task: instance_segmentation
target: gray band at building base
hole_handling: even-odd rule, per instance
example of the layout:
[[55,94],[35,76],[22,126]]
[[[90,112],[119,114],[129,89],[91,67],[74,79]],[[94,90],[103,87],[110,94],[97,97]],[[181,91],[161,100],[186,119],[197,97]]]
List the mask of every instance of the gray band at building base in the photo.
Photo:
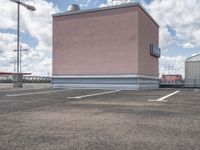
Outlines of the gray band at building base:
[[113,89],[130,90],[149,89],[158,89],[159,87],[159,83],[157,78],[155,77],[140,76],[134,75],[136,76],[112,76],[114,77],[108,76],[110,77],[102,76],[95,76],[91,77],[87,76],[81,77],[80,75],[79,77],[77,76],[74,78],[65,76],[59,77],[54,76],[52,79],[52,83],[53,87],[58,88],[72,88],[85,89],[83,88],[90,89]]

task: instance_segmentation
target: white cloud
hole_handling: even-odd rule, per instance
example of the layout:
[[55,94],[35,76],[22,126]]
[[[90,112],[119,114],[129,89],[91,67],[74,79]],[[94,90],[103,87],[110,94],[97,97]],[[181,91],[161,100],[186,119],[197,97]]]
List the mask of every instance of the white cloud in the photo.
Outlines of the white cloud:
[[16,13],[17,15],[16,10],[16,5],[8,0],[1,0],[0,3],[0,7],[1,11],[0,16],[1,20],[0,23],[0,28],[5,29],[12,28],[16,28],[16,22],[17,18]]
[[192,56],[195,56],[200,54],[200,53],[193,53]]
[[186,57],[182,56],[177,56],[171,57],[165,56],[161,56],[160,61],[160,77],[163,73],[166,74],[181,74],[184,78],[185,74],[185,68],[184,70],[185,66],[185,63]]
[[121,4],[133,2],[133,0],[106,0],[108,1],[104,4],[102,4],[98,7],[102,7],[116,5],[120,5]]
[[159,38],[159,44],[161,49],[164,50],[168,50],[170,46],[174,41],[172,36],[170,32],[169,32],[167,27],[160,27]]
[[[198,13],[200,9],[200,1],[198,0],[178,0],[180,1],[170,0],[165,1],[163,0],[154,0],[149,4],[144,3],[145,7],[149,10],[151,14],[157,21],[160,25],[161,27],[160,32],[165,32],[162,30],[166,30],[167,26],[171,27],[175,32],[175,36],[171,35],[171,39],[176,39],[183,48],[200,47],[200,20],[200,13]],[[168,36],[166,37],[159,37],[161,38],[160,43],[161,47],[168,45],[168,47],[170,46],[167,41],[163,43],[162,41],[164,41],[162,39],[169,38],[168,34],[163,36]],[[191,43],[189,44],[184,44],[186,43]]]
[[8,42],[12,42],[17,40],[17,36],[13,34],[7,33],[0,33],[0,41]]
[[[14,69],[14,60],[16,60],[16,52],[12,51],[15,50],[16,50],[17,40],[17,36],[15,34],[5,33],[1,33],[0,31],[0,63],[1,61],[0,66],[0,71],[5,71],[12,72]],[[24,43],[21,43],[21,44],[23,48],[30,49],[30,46]]]
[[196,47],[192,44],[188,42],[187,43],[183,43],[182,46],[184,48],[192,48]]
[[0,51],[1,49],[0,58],[0,62],[1,70],[5,70],[9,71],[12,69],[8,66],[10,66],[12,61],[13,61],[14,54],[13,50],[17,47],[13,44],[16,44],[16,35],[8,33],[0,33]]
[[88,7],[88,5],[93,1],[91,0],[82,0],[80,4],[79,3],[80,7]]
[[[35,75],[44,75],[51,71],[51,61],[52,39],[52,17],[51,15],[59,11],[57,7],[51,3],[46,0],[31,0],[27,1],[24,1],[28,4],[36,6],[36,11],[32,12],[28,10],[21,6],[20,13],[20,28],[21,32],[28,33],[32,37],[36,39],[38,43],[35,47],[31,47],[31,46],[25,43],[21,43],[22,48],[26,48],[30,49],[29,52],[23,52],[23,64],[22,62],[24,72],[31,72]],[[8,33],[0,33],[0,51],[1,49],[0,61],[5,63],[0,63],[0,71],[13,71],[13,64],[11,63],[14,59],[14,54],[12,50],[16,48],[16,35]],[[0,14],[1,21],[0,24],[0,29],[9,29],[16,30],[17,21],[17,5],[11,1],[5,0],[0,0],[0,9],[2,10]]]
[[24,9],[22,11],[23,14],[21,18],[22,18],[22,29],[26,31],[25,32],[29,33],[31,36],[37,38],[38,42],[39,42],[37,48],[38,49],[48,49],[49,51],[51,50],[52,28],[52,18],[51,14],[58,12],[58,9],[52,4],[54,3],[50,3],[44,0],[34,0],[34,2],[29,2],[29,4],[31,4],[35,6],[37,10],[34,12],[28,11]]

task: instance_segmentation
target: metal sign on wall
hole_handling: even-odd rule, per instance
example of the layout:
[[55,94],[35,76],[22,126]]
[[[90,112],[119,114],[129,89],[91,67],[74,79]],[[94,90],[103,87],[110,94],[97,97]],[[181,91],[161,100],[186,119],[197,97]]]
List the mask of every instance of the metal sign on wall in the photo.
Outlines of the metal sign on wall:
[[150,44],[150,54],[155,57],[159,58],[161,54],[161,49],[157,46],[153,44]]

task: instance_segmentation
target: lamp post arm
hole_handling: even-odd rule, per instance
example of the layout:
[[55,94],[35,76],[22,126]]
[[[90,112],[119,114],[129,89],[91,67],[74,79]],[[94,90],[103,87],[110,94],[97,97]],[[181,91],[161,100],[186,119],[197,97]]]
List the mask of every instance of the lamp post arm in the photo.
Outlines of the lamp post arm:
[[37,10],[36,9],[34,6],[26,4],[18,0],[9,0],[11,1],[18,4],[23,6],[29,10],[33,11]]
[[34,6],[25,4],[26,3],[20,3],[20,5],[21,5],[28,9],[28,10],[35,11],[36,9]]

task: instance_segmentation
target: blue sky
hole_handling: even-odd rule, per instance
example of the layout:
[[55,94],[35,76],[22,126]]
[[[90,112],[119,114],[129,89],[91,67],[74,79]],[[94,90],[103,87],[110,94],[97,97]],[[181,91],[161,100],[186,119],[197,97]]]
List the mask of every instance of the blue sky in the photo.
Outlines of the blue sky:
[[[160,25],[160,46],[162,49],[162,56],[160,60],[160,74],[165,73],[181,73],[184,77],[184,60],[192,55],[200,53],[200,21],[200,16],[198,12],[200,9],[200,0],[182,0],[178,1],[170,0],[137,0],[144,6]],[[31,12],[21,7],[21,26],[20,39],[22,47],[30,49],[30,51],[23,54],[23,71],[27,72],[31,72],[36,75],[46,75],[52,72],[51,71],[52,33],[51,35],[52,27],[52,19],[51,15],[55,13],[66,11],[69,4],[75,3],[80,5],[81,9],[88,9],[112,5],[110,0],[22,0],[22,1],[35,6],[37,10],[35,12]],[[0,60],[5,62],[0,64],[0,71],[12,71],[14,70],[12,62],[15,58],[15,54],[11,51],[16,48],[16,4],[13,3],[7,0],[0,0],[0,8],[2,11],[0,15],[1,19],[0,26]],[[167,66],[174,66],[174,70],[166,70]]]

